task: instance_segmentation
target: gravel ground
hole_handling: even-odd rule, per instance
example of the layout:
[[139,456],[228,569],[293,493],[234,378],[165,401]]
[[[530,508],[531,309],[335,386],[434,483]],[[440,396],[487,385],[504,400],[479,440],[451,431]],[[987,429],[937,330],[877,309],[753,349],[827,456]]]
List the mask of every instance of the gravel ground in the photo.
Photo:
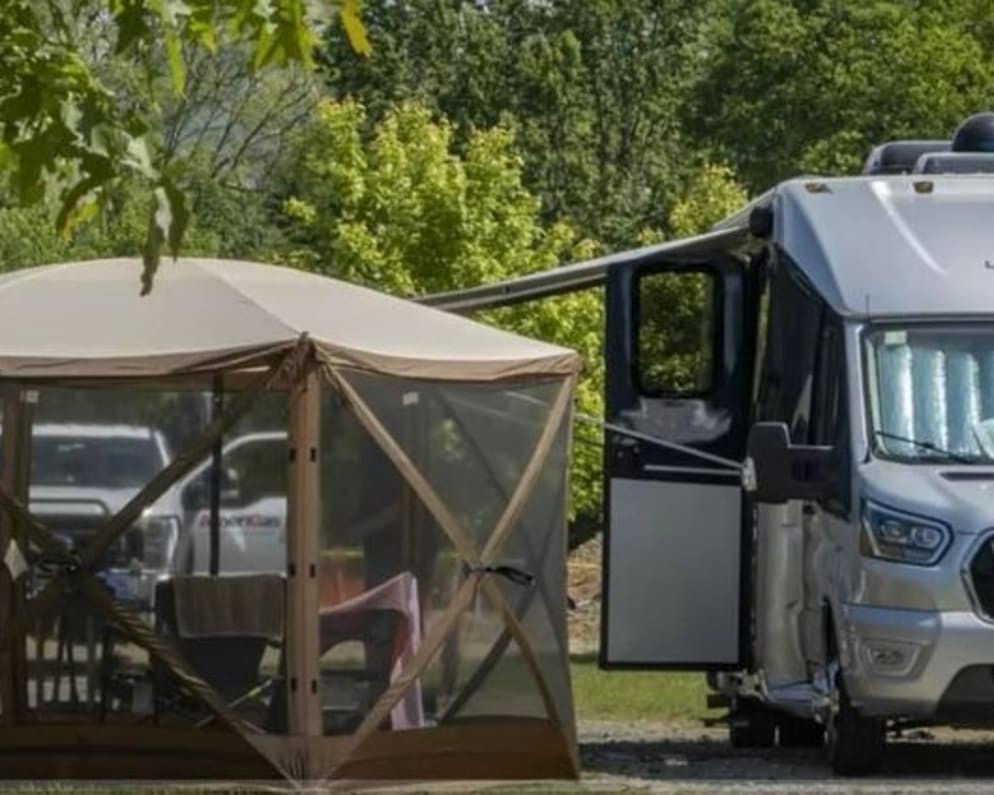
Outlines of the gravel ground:
[[580,731],[583,776],[580,782],[434,782],[430,785],[366,784],[358,787],[344,783],[339,791],[402,795],[417,793],[527,793],[531,795],[591,793],[628,793],[647,792],[674,795],[709,793],[755,795],[759,793],[821,795],[926,795],[985,795],[994,792],[994,733],[938,731],[896,740],[889,745],[886,766],[878,776],[850,780],[832,775],[820,749],[735,750],[729,746],[724,730],[697,727],[687,724],[642,722],[581,722]]
[[819,749],[736,750],[727,743],[725,730],[651,722],[581,724],[581,752],[585,779],[578,791],[647,791],[668,793],[721,792],[890,793],[994,793],[994,733],[938,731],[931,733],[921,732],[890,742],[884,769],[879,775],[864,779],[845,779],[833,776]]

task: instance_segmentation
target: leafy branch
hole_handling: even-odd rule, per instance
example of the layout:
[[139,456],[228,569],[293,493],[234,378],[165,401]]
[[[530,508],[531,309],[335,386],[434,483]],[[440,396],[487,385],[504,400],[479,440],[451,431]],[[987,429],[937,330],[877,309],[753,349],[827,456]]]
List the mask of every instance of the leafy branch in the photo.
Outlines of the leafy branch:
[[[150,192],[149,226],[143,253],[142,293],[149,292],[164,249],[177,257],[191,216],[182,187],[183,162],[172,142],[157,147],[154,133],[163,126],[162,103],[125,101],[100,74],[94,53],[82,51],[77,34],[80,18],[107,27],[112,34],[114,58],[140,68],[148,85],[165,74],[172,94],[182,102],[188,91],[188,62],[204,57],[216,57],[222,45],[242,45],[247,54],[244,73],[253,75],[267,69],[296,65],[311,70],[318,35],[305,0],[46,0],[7,0],[0,11],[0,172],[7,180],[11,195],[21,205],[57,197],[60,208],[57,217],[58,230],[65,237],[100,212],[113,185],[138,178]],[[335,0],[328,7],[337,14],[353,51],[368,56],[370,47],[360,16],[360,0]]]

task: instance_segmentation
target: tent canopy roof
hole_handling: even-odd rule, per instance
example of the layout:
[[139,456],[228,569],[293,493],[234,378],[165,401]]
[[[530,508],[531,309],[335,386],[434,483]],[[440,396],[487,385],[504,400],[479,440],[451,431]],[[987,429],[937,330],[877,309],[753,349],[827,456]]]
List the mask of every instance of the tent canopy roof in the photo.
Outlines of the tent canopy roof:
[[296,343],[303,333],[314,342],[320,357],[330,363],[410,377],[487,381],[526,375],[570,374],[579,368],[576,353],[338,280],[289,268],[238,261],[183,258],[163,262],[150,295],[139,296],[140,260],[114,259],[38,267],[0,276],[0,378],[157,377],[249,366]]

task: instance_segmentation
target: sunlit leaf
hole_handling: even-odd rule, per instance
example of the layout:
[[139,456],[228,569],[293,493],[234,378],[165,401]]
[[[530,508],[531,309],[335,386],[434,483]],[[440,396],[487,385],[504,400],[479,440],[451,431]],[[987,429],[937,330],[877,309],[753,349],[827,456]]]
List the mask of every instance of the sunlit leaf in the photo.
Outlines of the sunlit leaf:
[[74,211],[67,218],[62,233],[64,239],[70,239],[77,228],[93,220],[99,213],[102,205],[98,197],[92,197],[78,204]]
[[174,92],[181,97],[185,94],[186,73],[180,38],[175,31],[167,30],[165,37],[165,41],[168,64]]
[[94,196],[87,201],[81,201],[106,181],[101,177],[88,176],[75,184],[66,193],[56,219],[56,228],[64,239],[69,239],[80,224],[93,218],[99,208],[99,204]]
[[134,137],[129,140],[127,149],[127,153],[124,159],[125,165],[149,179],[157,179],[158,174],[151,161],[147,143],[145,139],[141,137]]
[[349,42],[355,52],[364,56],[369,56],[372,52],[372,47],[368,38],[366,29],[361,17],[361,0],[343,0],[340,15]]

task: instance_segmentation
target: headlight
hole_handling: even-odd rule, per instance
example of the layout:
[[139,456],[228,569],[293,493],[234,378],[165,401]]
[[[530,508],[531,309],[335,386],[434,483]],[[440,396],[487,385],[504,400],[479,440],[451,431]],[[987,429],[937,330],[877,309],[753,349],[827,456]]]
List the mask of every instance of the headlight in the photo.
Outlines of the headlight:
[[143,530],[144,538],[142,564],[145,569],[163,570],[169,567],[179,538],[179,520],[173,516],[145,516],[138,526]]
[[938,521],[900,512],[869,501],[863,501],[861,551],[866,555],[883,559],[918,565],[932,565],[942,557],[952,537],[947,525]]

